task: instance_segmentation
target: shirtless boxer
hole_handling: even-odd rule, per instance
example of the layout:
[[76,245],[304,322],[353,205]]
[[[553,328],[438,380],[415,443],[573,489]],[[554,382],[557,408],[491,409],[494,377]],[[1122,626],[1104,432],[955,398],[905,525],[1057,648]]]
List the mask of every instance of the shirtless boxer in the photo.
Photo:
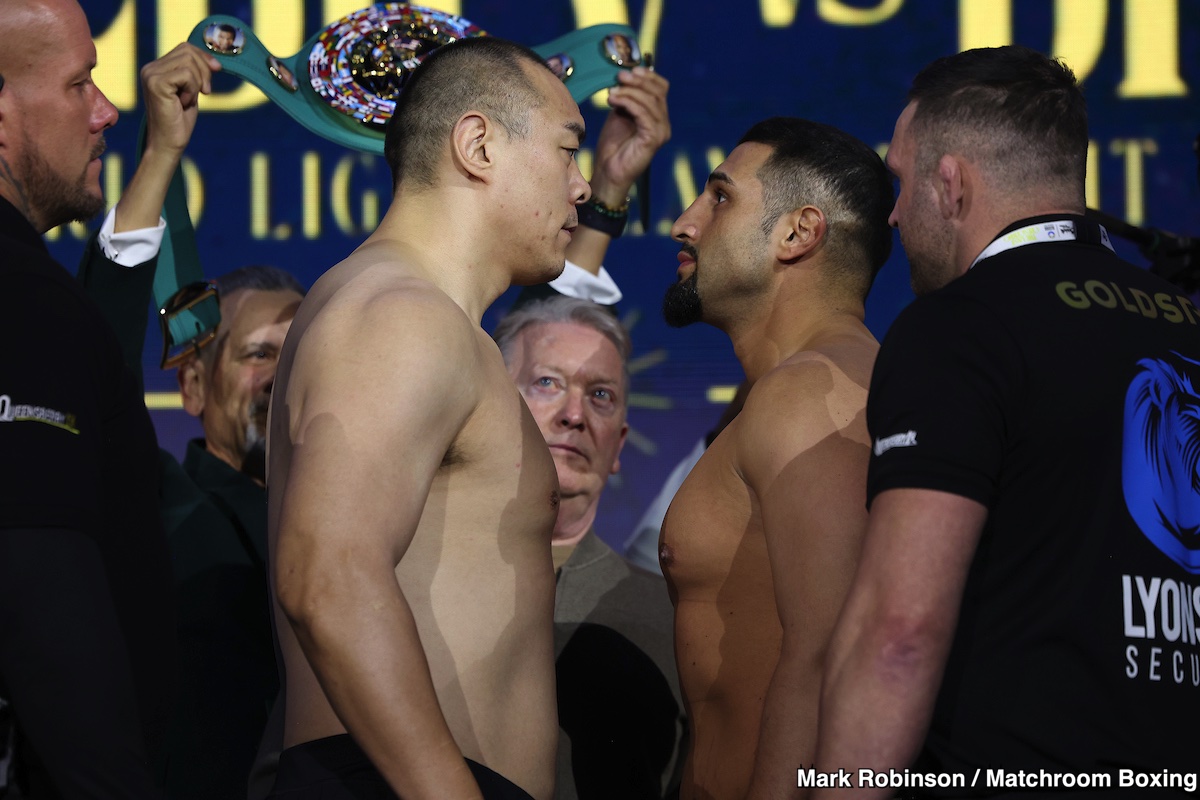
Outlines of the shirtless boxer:
[[555,588],[549,544],[558,501],[555,468],[540,431],[508,375],[497,347],[479,325],[483,310],[511,284],[542,282],[558,275],[587,187],[573,158],[584,134],[582,117],[564,86],[533,52],[500,39],[463,40],[434,53],[408,82],[387,132],[386,157],[393,171],[395,199],[375,234],[316,283],[295,316],[278,368],[270,421],[269,524],[277,623],[286,672],[285,746],[274,791],[281,796],[350,796],[344,780],[370,773],[384,797],[455,798],[552,796],[556,729],[551,617]]
[[679,278],[664,299],[664,315],[672,326],[704,321],[727,332],[752,387],[743,409],[709,447],[675,496],[662,528],[660,557],[675,606],[676,656],[693,735],[680,797],[705,799],[787,797],[796,791],[796,769],[813,760],[823,659],[830,634],[854,571],[867,518],[864,493],[869,446],[864,417],[868,383],[878,344],[863,323],[865,296],[893,241],[887,222],[893,198],[890,177],[871,148],[834,128],[797,119],[775,118],[755,125],[708,180],[704,192],[675,223],[671,235],[681,243]]

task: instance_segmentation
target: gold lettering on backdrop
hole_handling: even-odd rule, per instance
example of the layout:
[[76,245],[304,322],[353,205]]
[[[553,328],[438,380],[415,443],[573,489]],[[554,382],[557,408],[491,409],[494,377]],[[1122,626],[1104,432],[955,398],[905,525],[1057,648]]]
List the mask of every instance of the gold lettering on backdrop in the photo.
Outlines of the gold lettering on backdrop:
[[[242,21],[248,24],[268,51],[278,56],[289,56],[298,51],[308,35],[304,29],[304,0],[251,0],[251,17]],[[157,52],[163,54],[188,37],[195,25],[211,13],[208,0],[157,0],[157,17],[158,21]],[[241,82],[235,90],[202,96],[199,107],[205,111],[240,111],[266,103],[266,96],[250,83]]]
[[[819,18],[834,25],[849,26],[863,26],[879,24],[895,15],[904,4],[904,0],[882,0],[872,7],[865,8],[847,4],[841,0],[816,0],[816,10]],[[763,22],[767,27],[782,28],[789,27],[794,23],[800,0],[759,0],[760,11]]]
[[1055,0],[1054,13],[1054,36],[1050,43],[1050,52],[1069,64],[1078,79],[1082,80],[1091,73],[1104,50],[1104,30],[1108,24],[1109,0]]
[[[576,154],[576,161],[583,177],[590,183],[594,166],[594,151],[590,148],[581,148]],[[594,132],[594,135],[598,136],[598,132]]]
[[255,239],[262,240],[270,237],[280,241],[290,239],[292,225],[282,222],[272,226],[270,219],[270,160],[268,154],[260,151],[252,154],[250,158],[250,234]]
[[269,218],[269,191],[268,187],[269,173],[269,158],[264,152],[256,152],[251,155],[250,160],[250,234],[252,238],[261,240],[266,238],[270,227]]
[[47,231],[44,236],[45,240],[51,242],[59,241],[65,234],[78,241],[84,241],[88,234],[87,228],[83,223],[77,222],[71,222],[66,224],[55,227]]
[[[1092,71],[1103,50],[1105,29],[1107,22],[1107,0],[1055,0],[1051,52],[1069,64],[1081,82]],[[1013,0],[959,0],[960,50],[1013,44]]]
[[[380,198],[378,192],[374,189],[365,189],[361,195],[361,230],[365,233],[373,232],[378,225],[380,218]],[[373,174],[378,170],[388,172],[387,186],[391,187],[390,173],[383,160],[372,155],[366,154],[359,154],[359,163],[368,175]]]
[[[1183,97],[1190,92],[1180,73],[1180,39],[1179,0],[1124,0],[1123,28],[1124,74],[1115,91],[1120,98]],[[121,112],[135,109],[139,89],[138,70],[141,62],[136,49],[139,0],[123,0],[109,27],[96,36],[98,59],[95,80]],[[1103,38],[1109,17],[1107,0],[1055,0],[1051,51],[1068,62],[1081,80],[1091,73],[1103,49]],[[306,0],[251,0],[251,19],[245,20],[274,55],[288,56],[296,52],[311,32],[304,29]],[[959,49],[1007,44],[1013,41],[1013,0],[959,0]],[[164,53],[186,38],[194,26],[211,12],[209,0],[155,0],[158,54]],[[840,0],[815,0],[818,17],[832,25],[863,26],[884,22],[903,10],[905,0],[882,0],[865,8]],[[627,0],[571,0],[578,27],[607,22],[629,23]],[[201,107],[208,111],[237,111],[262,104],[266,99],[250,85],[244,84],[229,92],[204,97]],[[785,27],[793,25],[800,0],[758,0],[764,26]],[[663,0],[646,0],[639,35],[644,50],[655,51],[663,12]],[[322,0],[322,19],[329,23],[363,7],[363,0]],[[453,14],[462,14],[462,0],[439,0],[423,4]],[[594,98],[597,107],[606,107],[603,93]],[[471,20],[487,28],[488,19]]]
[[889,19],[897,13],[903,5],[904,0],[882,0],[873,7],[865,8],[849,5],[839,0],[817,0],[817,13],[819,18],[832,24],[844,26],[866,26],[879,24]]
[[[1117,96],[1124,98],[1185,96],[1189,90],[1179,74],[1179,37],[1178,0],[1124,0],[1124,75],[1116,90]],[[1103,51],[1108,15],[1108,0],[1055,0],[1052,45],[1052,53],[1069,64],[1081,82],[1091,73]],[[1013,44],[1013,0],[959,0],[959,50]]]
[[1108,0],[1055,0],[1053,37],[1050,52],[1071,66],[1078,80],[1083,81],[1093,70],[1104,48],[1104,41],[1108,15]]
[[[706,150],[707,171],[704,177],[704,182],[697,183],[686,151],[677,152],[674,162],[673,174],[680,203],[679,213],[691,205],[699,195],[700,191],[707,180],[708,174],[715,170],[726,158],[725,152],[720,147],[711,147]],[[669,236],[674,219],[659,220],[656,232],[661,235]]]
[[[354,12],[362,9],[370,4],[362,0],[323,0],[322,7],[322,16],[323,24],[331,23]],[[455,15],[462,15],[462,5],[461,0],[435,0],[431,2],[423,0],[413,4]],[[488,30],[488,20],[471,18],[470,21]]]
[[201,222],[205,206],[205,192],[203,178],[194,161],[190,157],[184,156],[181,160],[180,166],[184,181],[186,202],[191,220],[194,227],[198,227]]
[[1011,44],[1013,36],[1011,0],[959,0],[959,51],[982,47],[999,46]]
[[302,162],[302,227],[305,238],[310,239],[318,239],[321,235],[321,191],[320,158],[319,153],[315,151],[309,151],[304,154]]
[[1117,87],[1117,96],[1122,98],[1187,96],[1188,88],[1179,73],[1179,17],[1178,0],[1126,0],[1124,17],[1125,75]]
[[[678,152],[674,158],[673,175],[680,203],[680,209],[687,209],[698,195],[698,189],[690,161],[686,152]],[[660,235],[669,236],[672,224],[672,220],[661,220],[657,227],[657,231]]]
[[1125,197],[1126,203],[1125,220],[1134,225],[1142,225],[1145,220],[1145,198],[1144,155],[1156,155],[1159,149],[1154,139],[1114,139],[1110,144],[1110,154],[1124,157],[1125,177]]
[[1095,140],[1089,140],[1086,159],[1085,176],[1085,200],[1087,207],[1094,209],[1100,209],[1100,146]]
[[94,38],[97,51],[97,65],[93,74],[94,82],[120,111],[132,110],[136,105],[139,86],[136,41],[136,0],[124,0],[112,23],[106,30]]
[[339,159],[333,173],[330,184],[331,208],[335,222],[343,235],[352,236],[359,232],[351,215],[349,197],[349,183],[354,164],[355,157],[351,155],[346,155]]
[[[273,238],[277,240],[289,240],[294,233],[294,225],[290,222],[271,223],[271,184],[270,155],[264,152],[256,152],[250,158],[250,235],[256,239]],[[300,224],[303,237],[310,240],[321,238],[322,180],[320,172],[320,154],[315,151],[306,151],[301,158]],[[294,214],[283,215],[294,219]]]
[[107,209],[111,209],[119,199],[124,187],[124,170],[123,157],[118,153],[112,153],[103,157],[103,168],[102,173]]

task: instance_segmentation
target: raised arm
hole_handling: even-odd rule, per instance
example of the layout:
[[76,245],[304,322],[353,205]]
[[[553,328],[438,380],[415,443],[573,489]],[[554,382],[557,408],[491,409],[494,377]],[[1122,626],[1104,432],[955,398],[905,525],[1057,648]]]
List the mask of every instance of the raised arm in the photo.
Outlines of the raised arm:
[[[654,155],[671,136],[667,104],[668,81],[650,68],[638,67],[631,71],[623,70],[617,76],[621,84],[610,91],[609,102],[612,107],[599,136],[595,150],[595,162],[591,179],[592,200],[610,208],[623,206],[634,182],[649,166]],[[605,233],[581,224],[577,229],[567,250],[567,259],[593,274],[598,274],[612,237]]]
[[767,692],[749,799],[797,797],[796,769],[812,762],[816,748],[817,717],[824,660],[832,631],[854,573],[866,527],[865,484],[868,453],[860,389],[824,362],[813,361],[782,368],[757,381],[737,422],[741,427],[739,457],[746,479],[760,503],[778,613],[783,635],[780,657]]
[[199,94],[211,92],[211,72],[220,70],[220,63],[216,58],[187,43],[181,43],[164,56],[145,65],[140,71],[147,116],[146,144],[138,167],[115,208],[114,233],[157,226],[170,181],[189,142],[197,119]]
[[478,789],[444,719],[412,612],[394,574],[417,530],[432,482],[445,456],[479,400],[477,341],[466,316],[448,300],[427,295],[402,299],[393,294],[380,295],[352,314],[311,322],[296,354],[285,396],[275,396],[271,414],[288,414],[292,458],[282,486],[283,494],[273,569],[278,599],[336,715],[401,798],[479,798]]
[[[954,632],[967,573],[986,518],[986,508],[978,502],[957,495],[925,489],[893,489],[881,493],[873,502],[862,561],[834,636],[822,698],[820,740],[815,768],[819,771],[904,769],[915,759],[926,733]],[[892,790],[884,788],[829,792],[828,797],[887,797]],[[827,797],[826,790],[817,790],[813,798]]]
[[[88,245],[76,276],[117,334],[125,361],[141,382],[141,360],[148,320],[147,307],[151,298],[156,258],[162,235],[158,227],[169,183],[194,129],[197,111],[196,98],[210,89],[212,70],[221,68],[216,59],[187,44],[181,44],[166,55],[142,68],[141,77],[147,114],[146,149],[134,175],[103,227],[112,246],[101,245],[98,233]],[[130,241],[136,242],[136,249],[127,248]]]

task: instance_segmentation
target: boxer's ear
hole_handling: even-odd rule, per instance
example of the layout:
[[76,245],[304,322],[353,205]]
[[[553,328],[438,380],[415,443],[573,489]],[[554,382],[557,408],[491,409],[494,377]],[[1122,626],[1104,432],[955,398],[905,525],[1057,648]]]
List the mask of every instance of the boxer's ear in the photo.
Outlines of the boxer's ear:
[[823,212],[815,206],[806,205],[781,215],[772,232],[771,241],[772,254],[775,259],[784,263],[794,262],[815,251],[824,241],[827,231],[827,222]]
[[461,116],[452,129],[451,142],[451,159],[457,171],[471,179],[487,181],[495,164],[495,150],[497,146],[497,126],[485,113],[477,111],[468,111]]

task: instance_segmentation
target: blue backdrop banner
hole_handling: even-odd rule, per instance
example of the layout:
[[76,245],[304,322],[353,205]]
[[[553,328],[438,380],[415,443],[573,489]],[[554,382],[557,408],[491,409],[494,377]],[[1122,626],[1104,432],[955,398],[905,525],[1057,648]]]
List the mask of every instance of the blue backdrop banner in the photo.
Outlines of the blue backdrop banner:
[[[677,266],[669,225],[703,187],[705,179],[749,125],[771,115],[801,116],[836,125],[884,151],[913,75],[934,58],[972,47],[1019,43],[1063,58],[1083,81],[1092,121],[1087,193],[1089,206],[1137,225],[1200,236],[1200,185],[1194,144],[1200,131],[1200,3],[1179,0],[727,0],[462,0],[421,4],[464,17],[492,34],[534,45],[593,24],[629,24],[672,86],[669,98],[674,135],[653,164],[650,196],[635,199],[634,215],[648,202],[650,226],[637,222],[611,247],[606,264],[626,294],[620,310],[634,338],[631,432],[621,466],[602,503],[596,530],[612,543],[622,542],[671,469],[715,423],[742,372],[723,333],[701,325],[677,331],[663,324],[658,306]],[[213,95],[203,98],[197,131],[183,166],[204,273],[213,277],[245,264],[270,263],[292,271],[308,286],[361,242],[387,208],[390,180],[382,158],[344,149],[305,130],[249,84],[218,74]],[[112,203],[132,171],[141,107],[138,68],[186,38],[197,22],[215,13],[245,19],[268,52],[290,56],[319,28],[364,6],[359,0],[82,0],[98,44],[96,81],[123,114],[108,138],[103,180]],[[163,445],[178,454],[200,427],[178,407],[174,374],[158,369],[159,340],[146,347],[147,390]],[[899,240],[868,301],[868,324],[878,338],[912,297]],[[51,250],[65,264],[78,262],[87,226],[74,224],[51,232]],[[582,105],[593,142],[606,113],[602,93]],[[490,310],[483,323],[490,330],[512,298],[509,293]],[[1118,252],[1136,263],[1150,264],[1134,246],[1117,240]],[[590,151],[579,154],[585,176],[590,172]]]

